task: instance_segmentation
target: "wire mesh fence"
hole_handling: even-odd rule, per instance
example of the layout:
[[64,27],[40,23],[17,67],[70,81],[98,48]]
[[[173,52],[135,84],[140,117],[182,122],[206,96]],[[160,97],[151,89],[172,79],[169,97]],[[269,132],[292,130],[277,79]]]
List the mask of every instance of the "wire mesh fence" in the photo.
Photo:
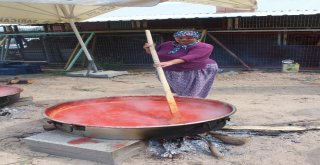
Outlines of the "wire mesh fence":
[[[97,63],[101,66],[108,65],[142,65],[151,64],[152,62],[151,56],[146,55],[142,47],[146,40],[143,32],[138,34],[117,34],[119,35],[109,34],[110,35],[105,34],[97,35],[96,39],[97,45],[94,50],[94,58]],[[155,42],[159,42],[159,35],[154,35]]]
[[[218,38],[221,43],[222,43],[238,56],[248,65],[252,67],[267,67],[265,68],[280,67],[281,65],[281,61],[286,59],[290,59],[296,62],[300,63],[301,67],[308,68],[319,68],[320,60],[320,33],[314,33],[296,32],[292,33],[274,32],[270,32],[266,33],[211,33]],[[229,55],[228,52],[209,38],[207,38],[207,42],[215,45],[215,49],[213,53],[213,56],[218,62],[221,66],[237,66],[241,64],[236,60]],[[297,41],[297,37],[299,38]]]
[[[302,68],[320,69],[320,32],[256,32],[252,33],[246,32],[231,33],[225,32],[209,32],[224,45],[222,46],[207,36],[204,41],[211,44],[215,47],[211,57],[216,60],[221,67],[242,67],[242,64],[228,53],[224,47],[228,48],[248,65],[254,68],[272,68],[281,67],[281,61],[285,59],[291,59],[300,64]],[[1,45],[2,60],[6,47],[9,50],[5,56],[5,60],[40,61],[47,61],[48,64],[66,64],[78,43],[76,37],[71,33],[42,34],[38,33],[33,35],[10,35],[11,40],[9,46]],[[144,33],[119,33],[115,34],[111,33],[97,33],[87,46],[95,61],[101,68],[111,65],[125,66],[128,65],[135,66],[152,65],[152,58],[145,53],[142,47],[146,41]],[[172,39],[172,33],[153,33],[153,37],[156,43]],[[85,57],[83,54],[76,60],[76,64],[83,64],[85,61]],[[86,41],[88,34],[84,38]]]
[[320,24],[320,16],[318,15],[296,15],[294,16],[284,15],[282,16],[275,16],[255,17],[243,17],[235,18],[235,29],[294,29],[319,28]]
[[26,35],[22,34],[11,34],[6,36],[6,41],[0,46],[1,52],[1,56],[3,60],[24,61],[45,61],[52,64],[57,63],[65,63],[68,59],[75,46],[78,42],[74,35],[74,34],[65,35],[57,34],[59,35],[41,34],[30,34]]

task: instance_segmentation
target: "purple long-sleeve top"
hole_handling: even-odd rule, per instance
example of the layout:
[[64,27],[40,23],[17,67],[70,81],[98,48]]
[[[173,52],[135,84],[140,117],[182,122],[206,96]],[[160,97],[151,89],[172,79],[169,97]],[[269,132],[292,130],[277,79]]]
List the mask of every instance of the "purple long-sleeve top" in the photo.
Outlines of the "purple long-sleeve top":
[[180,59],[184,60],[184,63],[177,64],[169,66],[164,68],[165,70],[178,71],[186,71],[203,69],[205,68],[207,64],[212,64],[217,63],[213,60],[209,58],[213,50],[213,46],[209,44],[200,42],[188,47],[185,49],[181,48],[178,52],[171,54],[167,53],[176,47],[172,44],[172,41],[167,41],[157,46],[156,50],[157,50],[158,55],[161,62],[169,61],[175,59]]

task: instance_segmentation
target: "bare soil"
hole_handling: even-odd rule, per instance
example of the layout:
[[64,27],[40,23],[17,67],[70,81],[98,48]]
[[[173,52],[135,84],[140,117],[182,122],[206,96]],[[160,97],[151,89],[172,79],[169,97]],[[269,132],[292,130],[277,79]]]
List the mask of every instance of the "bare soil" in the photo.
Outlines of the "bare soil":
[[[37,165],[59,165],[63,164],[88,165],[96,165],[100,163],[45,154],[31,151],[21,139],[44,131],[42,127],[44,120],[42,113],[45,108],[65,101],[112,96],[151,95],[165,95],[160,83],[156,78],[153,70],[128,70],[131,74],[110,78],[69,77],[52,71],[41,74],[23,75],[18,77],[33,80],[32,84],[15,84],[25,90],[21,94],[21,98],[33,98],[32,101],[19,102],[6,107],[12,114],[5,116],[0,116],[0,165],[6,165],[30,164]],[[237,112],[231,117],[230,125],[286,126],[290,125],[307,126],[320,126],[320,73],[311,72],[288,73],[256,71],[251,72],[235,71],[228,71],[219,73],[208,99],[220,100],[232,104],[237,108]],[[172,158],[161,158],[150,155],[147,150],[122,163],[122,165],[209,165],[215,164],[220,165],[271,165],[315,165],[320,163],[320,131],[308,131],[306,132],[280,133],[276,135],[268,134],[255,134],[244,132],[234,135],[248,137],[250,141],[242,146],[225,145],[221,150],[224,155],[224,159],[217,159],[210,155],[209,151],[204,149],[197,152],[187,152]],[[1,76],[5,78],[9,76]]]

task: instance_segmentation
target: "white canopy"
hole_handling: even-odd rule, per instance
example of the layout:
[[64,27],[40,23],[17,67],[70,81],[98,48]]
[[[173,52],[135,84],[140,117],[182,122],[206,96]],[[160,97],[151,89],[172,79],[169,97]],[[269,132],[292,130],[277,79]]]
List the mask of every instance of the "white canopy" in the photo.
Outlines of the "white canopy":
[[137,6],[144,7],[157,5],[159,3],[167,1],[175,1],[197,3],[206,4],[230,8],[237,9],[242,9],[251,10],[256,8],[256,0],[0,0],[0,24],[40,24],[53,23],[68,22],[71,20],[74,22],[85,20],[122,7],[133,7]]
[[199,3],[237,9],[244,9],[251,10],[256,8],[256,0],[0,0],[0,24],[41,24],[52,23],[69,22],[89,62],[89,70],[97,71],[97,69],[74,23],[75,22],[84,20],[103,14],[121,7],[138,6],[153,6],[166,1],[175,1]]

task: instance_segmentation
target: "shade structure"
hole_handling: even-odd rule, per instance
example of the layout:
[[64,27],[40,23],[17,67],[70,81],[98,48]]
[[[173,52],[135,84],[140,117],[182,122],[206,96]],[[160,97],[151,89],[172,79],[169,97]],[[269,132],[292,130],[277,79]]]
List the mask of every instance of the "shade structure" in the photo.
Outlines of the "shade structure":
[[209,5],[225,8],[237,10],[247,10],[252,11],[256,9],[257,8],[257,4],[256,0],[168,0],[166,1],[173,2],[180,2],[195,3]]
[[78,31],[74,23],[94,17],[111,11],[123,7],[148,7],[156,5],[163,2],[170,1],[185,2],[206,4],[235,9],[246,10],[252,10],[256,8],[256,0],[0,0],[0,24],[39,24],[60,23],[69,22],[89,62],[88,71],[87,75],[89,75],[89,70],[97,71],[97,68]]
[[0,24],[39,24],[54,23],[69,22],[71,21],[76,22],[88,19],[122,7],[148,7],[156,5],[159,3],[168,1],[173,2],[184,2],[197,3],[211,5],[228,8],[246,10],[251,10],[255,9],[257,5],[255,0],[0,0]]

